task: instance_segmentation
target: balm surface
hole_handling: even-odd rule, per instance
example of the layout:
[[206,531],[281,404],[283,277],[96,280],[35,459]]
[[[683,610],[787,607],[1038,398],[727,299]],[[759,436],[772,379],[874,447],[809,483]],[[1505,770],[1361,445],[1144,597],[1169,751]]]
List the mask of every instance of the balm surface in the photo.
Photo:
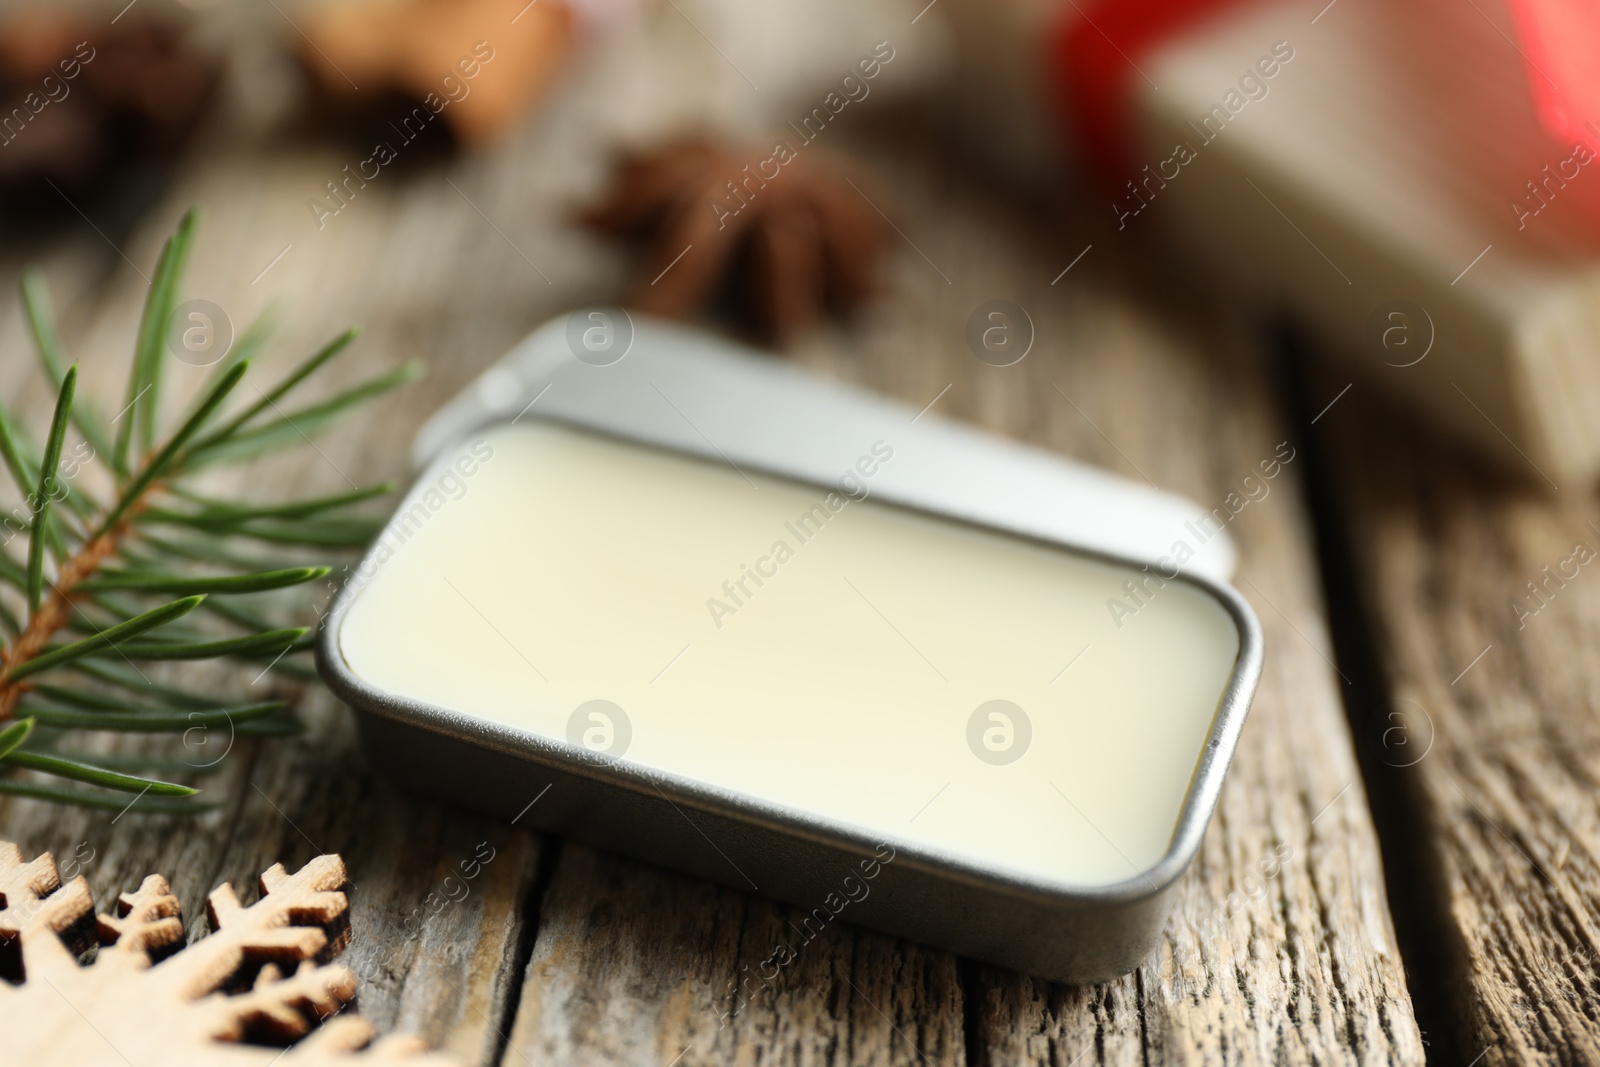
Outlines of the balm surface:
[[881,840],[919,846],[977,865],[1069,886],[1099,886],[1138,877],[1166,853],[1191,779],[1239,652],[1239,630],[1222,605],[1202,589],[1068,550],[888,505],[872,498],[872,474],[894,460],[892,441],[861,442],[861,460],[832,487],[807,485],[549,423],[497,426],[450,453],[418,485],[354,580],[360,586],[341,623],[339,649],[351,671],[374,687],[853,826]]

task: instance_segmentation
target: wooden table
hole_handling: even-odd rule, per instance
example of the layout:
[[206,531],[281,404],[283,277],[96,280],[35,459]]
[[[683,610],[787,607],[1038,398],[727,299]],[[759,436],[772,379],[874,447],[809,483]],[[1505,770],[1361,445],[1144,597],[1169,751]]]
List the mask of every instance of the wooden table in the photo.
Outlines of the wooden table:
[[[723,1024],[736,975],[777,938],[789,908],[409,797],[367,768],[348,713],[315,687],[302,703],[310,733],[289,742],[242,743],[208,789],[222,810],[186,823],[0,801],[0,838],[79,860],[102,903],[156,869],[171,874],[193,931],[204,929],[203,894],[223,878],[248,888],[266,866],[338,850],[350,864],[360,1009],[383,1029],[419,1031],[471,1063],[1240,1063],[1600,1061],[1599,667],[1581,635],[1600,635],[1600,579],[1585,569],[1521,624],[1510,604],[1579,542],[1600,548],[1595,499],[1580,485],[1551,494],[1485,473],[1384,406],[1368,383],[1319,371],[1311,347],[1267,332],[1151,240],[1113,232],[1096,211],[1011,191],[968,164],[938,122],[891,104],[852,116],[828,147],[852,155],[898,230],[882,300],[858,322],[805,339],[782,358],[1216,506],[1285,441],[1294,460],[1229,526],[1243,553],[1237,584],[1259,613],[1269,642],[1266,672],[1218,811],[1158,951],[1126,979],[1086,989],[1047,984],[848,926],[828,930],[768,989]],[[358,155],[243,120],[215,125],[188,156],[157,204],[126,229],[73,224],[30,256],[44,267],[90,393],[110,405],[158,243],[191,202],[207,211],[186,294],[216,301],[240,327],[274,295],[283,303],[283,338],[263,359],[279,368],[351,320],[368,330],[339,373],[347,380],[420,356],[429,377],[290,458],[249,471],[252,491],[327,490],[406,473],[409,436],[422,418],[534,326],[576,304],[617,298],[627,260],[569,224],[570,208],[599,178],[640,94],[613,75],[640,40],[576,74],[537,122],[505,144],[428,169],[383,174],[319,229],[306,202]],[[1039,341],[1022,363],[999,369],[976,361],[962,338],[969,312],[996,297],[1027,307]],[[423,902],[484,841],[495,853],[465,899],[435,911]],[[46,396],[31,362],[9,354],[0,369],[5,395],[26,411]],[[697,38],[683,32],[670,44],[684,70],[718,65]],[[12,354],[24,345],[19,309],[0,307],[0,343]],[[9,288],[23,265],[13,250],[0,265]]]

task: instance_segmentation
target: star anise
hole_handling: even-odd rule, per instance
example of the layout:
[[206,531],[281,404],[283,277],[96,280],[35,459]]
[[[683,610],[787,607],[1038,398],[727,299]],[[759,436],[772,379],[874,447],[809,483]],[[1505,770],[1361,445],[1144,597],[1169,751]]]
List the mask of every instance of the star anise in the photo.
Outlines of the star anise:
[[828,311],[845,311],[870,296],[885,237],[880,217],[841,169],[816,157],[817,149],[780,143],[770,148],[719,145],[692,139],[630,157],[622,162],[607,194],[583,214],[584,222],[602,232],[647,241],[649,249],[628,303],[641,311],[682,319],[720,297],[762,337],[785,340],[820,321]]

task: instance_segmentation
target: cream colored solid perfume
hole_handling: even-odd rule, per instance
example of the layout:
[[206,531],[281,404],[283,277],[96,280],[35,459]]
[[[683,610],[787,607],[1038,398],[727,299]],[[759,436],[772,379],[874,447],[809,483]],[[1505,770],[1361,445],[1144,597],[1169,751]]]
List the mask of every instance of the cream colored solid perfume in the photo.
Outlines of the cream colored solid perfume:
[[[875,502],[865,475],[854,500],[843,489],[806,486],[543,422],[496,428],[459,453],[477,468],[455,497],[414,528],[358,592],[341,629],[339,649],[353,672],[372,686],[562,741],[579,706],[607,700],[586,724],[589,747],[614,751],[619,730],[629,733],[621,758],[987,864],[1074,884],[1116,883],[1153,865],[1169,845],[1191,774],[1240,649],[1236,626],[1215,601],[1189,586],[1156,582],[1138,570]],[[894,464],[888,441],[867,442],[864,468]],[[981,716],[975,753],[967,728],[975,710],[1001,700]],[[1143,602],[1132,616],[1109,607]]]
[[1261,665],[1260,634],[1248,607],[1219,581],[1234,563],[1227,534],[1195,538],[1199,506],[817,379],[691,331],[600,308],[546,326],[450,404],[418,435],[423,474],[338,598],[322,635],[321,663],[331,686],[358,709],[371,758],[402,781],[549,832],[569,835],[796,905],[796,925],[810,930],[839,916],[1047,977],[1084,981],[1127,971],[1157,936],[1171,891],[1202,837]]

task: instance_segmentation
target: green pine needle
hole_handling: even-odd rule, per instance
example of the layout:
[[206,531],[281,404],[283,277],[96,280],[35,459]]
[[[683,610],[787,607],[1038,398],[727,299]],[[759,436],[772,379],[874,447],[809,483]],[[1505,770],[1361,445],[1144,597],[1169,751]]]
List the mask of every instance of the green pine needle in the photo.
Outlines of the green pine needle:
[[168,323],[176,303],[175,294],[198,220],[197,212],[192,209],[184,217],[177,230],[164,246],[148,293],[140,326],[123,408],[125,421],[121,423],[114,447],[114,461],[118,471],[126,471],[133,430],[137,423],[144,451],[153,447],[163,358],[162,353]]
[[29,751],[13,751],[0,758],[0,763],[72,780],[130,792],[147,793],[154,796],[192,796],[199,790],[184,785],[135,776],[60,757]]
[[356,548],[367,545],[383,526],[379,520],[353,519],[294,522],[270,522],[243,524],[229,531],[235,535],[276,544],[310,546],[315,547]]
[[23,718],[12,723],[0,731],[0,758],[4,757],[18,748],[29,736],[35,724],[35,718]]
[[143,661],[209,659],[225,656],[246,656],[258,653],[278,653],[287,649],[310,631],[302,626],[213,641],[195,642],[174,641],[166,642],[130,642],[119,645],[116,649],[117,654],[127,659]]
[[43,581],[43,561],[50,507],[58,487],[57,470],[75,392],[77,369],[75,364],[66,374],[59,392],[36,490],[30,501],[34,509],[28,556],[27,591],[30,618],[39,611]]
[[130,803],[124,794],[101,792],[71,788],[58,788],[37,783],[0,778],[0,794],[32,798],[54,803],[110,811],[176,815],[192,815],[217,809],[221,804],[168,797],[138,796]]
[[47,651],[12,667],[4,676],[4,682],[14,682],[40,672],[69,663],[84,656],[107,649],[121,650],[120,642],[171,622],[193,610],[205,599],[202,594],[178,600],[106,629],[91,637]]
[[[265,717],[286,707],[285,701],[271,701],[211,711],[168,712],[158,711],[79,711],[41,707],[31,707],[26,710],[32,718],[20,722],[36,721],[42,725],[57,728],[120,732],[185,732],[192,729],[223,729]],[[0,747],[4,736],[0,735]]]
[[[295,501],[225,500],[197,492],[187,481],[197,470],[306,441],[370,399],[418,377],[421,366],[412,363],[287,411],[280,405],[353,344],[354,329],[338,335],[268,388],[238,389],[267,340],[270,316],[258,317],[214,366],[180,416],[164,432],[161,414],[169,327],[198,225],[192,210],[163,247],[145,299],[118,419],[112,421],[78,398],[78,368],[68,357],[41,274],[30,270],[20,285],[25,319],[44,377],[57,396],[42,448],[0,404],[0,463],[27,505],[2,518],[12,538],[27,534],[21,553],[0,551],[0,794],[121,812],[192,813],[216,807],[193,800],[193,786],[146,776],[147,771],[188,778],[215,771],[214,762],[197,768],[178,751],[94,753],[57,743],[79,733],[150,733],[158,745],[218,730],[230,738],[288,737],[304,729],[288,709],[297,688],[313,673],[297,662],[314,642],[307,622],[331,583],[328,553],[362,548],[381,524],[354,509],[392,492],[390,483]],[[244,660],[234,696],[191,688],[181,672],[141,670],[142,661]],[[108,505],[74,481],[80,468],[100,463],[115,482]],[[173,368],[177,384],[193,389],[199,380],[186,368]],[[80,438],[67,459],[67,437]],[[57,785],[17,774],[50,776]],[[255,399],[231,405],[240,392]]]
[[327,575],[331,569],[325,566],[293,568],[225,576],[167,575],[142,572],[102,570],[98,577],[81,582],[76,588],[86,591],[125,590],[182,595],[202,593],[225,594],[240,594],[279,589],[319,579]]
[[207,530],[233,526],[255,519],[301,519],[392,493],[396,487],[395,483],[387,482],[347,493],[278,505],[254,506],[213,500],[190,494],[178,494],[202,506],[197,510],[185,511],[157,508],[146,509],[139,517],[141,522],[185,525]]
[[[133,754],[127,755],[116,755],[97,753],[90,756],[79,752],[67,751],[58,754],[70,759],[91,759],[97,765],[110,769],[135,773],[150,772],[191,777],[199,777],[216,773],[223,769],[224,762],[196,762],[191,759]],[[187,807],[195,802],[176,802]]]

